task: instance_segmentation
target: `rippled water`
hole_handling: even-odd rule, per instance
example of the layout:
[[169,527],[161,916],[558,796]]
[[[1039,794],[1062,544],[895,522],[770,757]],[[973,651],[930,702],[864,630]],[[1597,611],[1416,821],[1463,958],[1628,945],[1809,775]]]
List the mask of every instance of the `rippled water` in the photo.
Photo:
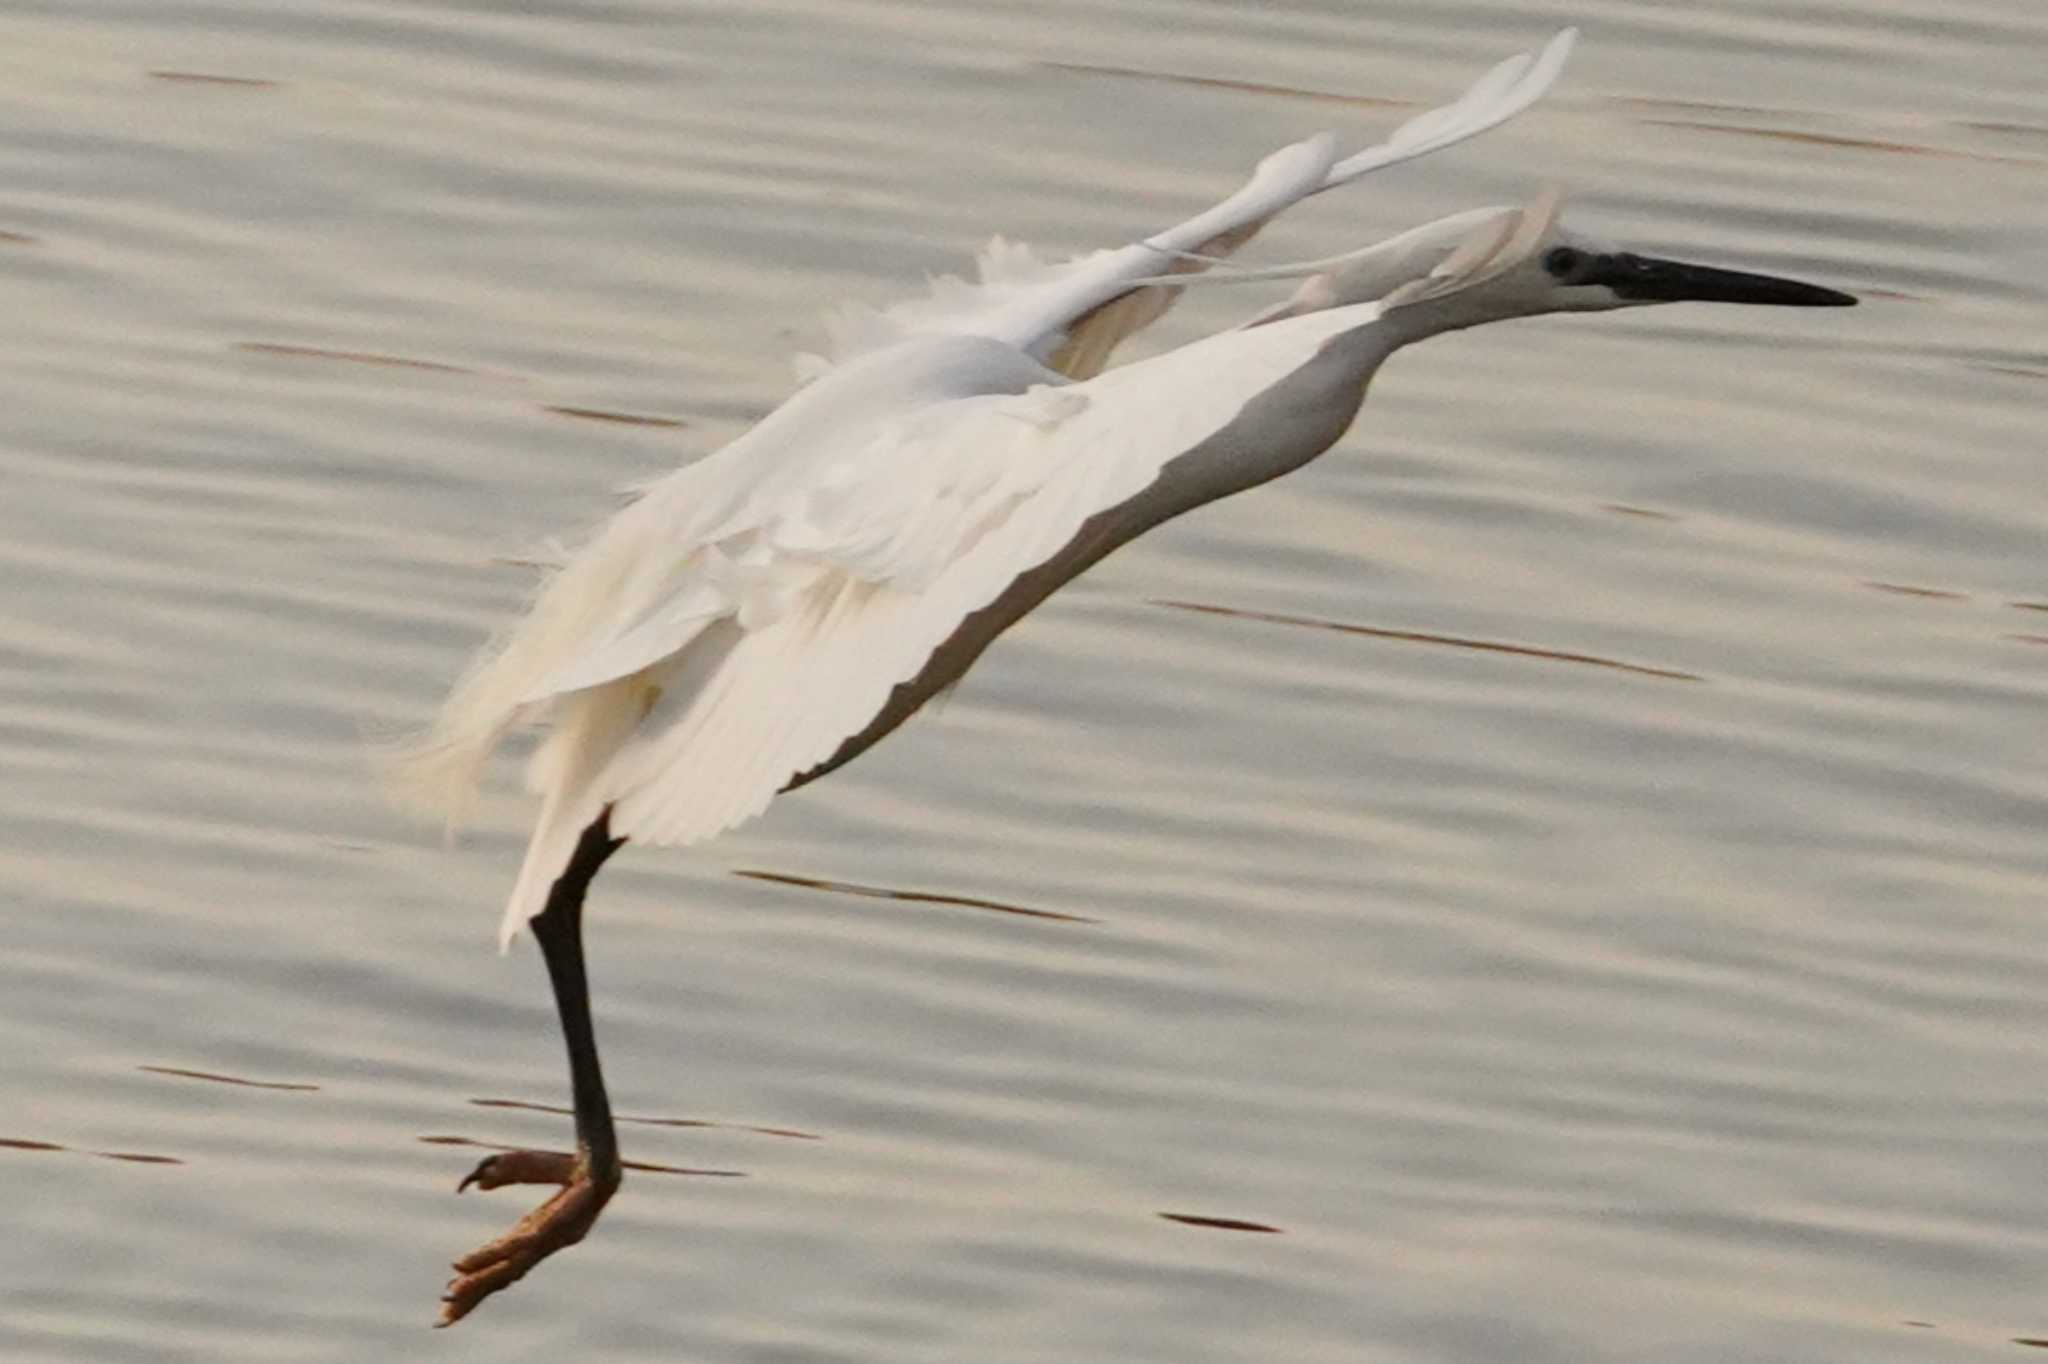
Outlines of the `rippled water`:
[[[0,771],[8,945],[0,970],[0,1354],[10,1360],[1899,1360],[2010,1357],[2048,1325],[2044,696],[2048,649],[2042,450],[2046,17],[2032,0],[1808,5],[1192,4],[463,3],[19,0],[1,15]],[[386,810],[363,761],[364,730],[413,724],[530,579],[512,560],[604,513],[613,487],[710,449],[778,401],[820,304],[896,297],[997,230],[1064,250],[1120,241],[1210,202],[1262,151],[1323,125],[1360,139],[1569,20],[1588,35],[1558,97],[1504,131],[1303,209],[1259,244],[1267,260],[1336,251],[1447,211],[1569,185],[1577,224],[1648,248],[1814,278],[1866,294],[1855,313],[1696,308],[1526,322],[1445,339],[1396,358],[1346,447],[1297,478],[1183,521],[1119,554],[998,645],[943,711],[741,832],[695,852],[628,851],[598,885],[591,936],[600,1032],[635,1174],[593,1238],[448,1335],[426,1333],[448,1259],[511,1221],[526,1197],[450,1195],[480,1146],[568,1140],[553,1011],[531,949],[489,950],[528,814],[503,768],[478,829],[451,853]],[[1153,345],[1185,340],[1249,305],[1217,294],[1174,314]]]

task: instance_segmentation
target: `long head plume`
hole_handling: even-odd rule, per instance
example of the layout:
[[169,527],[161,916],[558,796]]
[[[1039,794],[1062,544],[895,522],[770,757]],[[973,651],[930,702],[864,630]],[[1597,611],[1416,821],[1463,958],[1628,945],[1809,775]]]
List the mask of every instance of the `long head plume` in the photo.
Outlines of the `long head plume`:
[[1526,255],[1555,218],[1558,200],[1553,192],[1525,209],[1496,207],[1467,211],[1434,221],[1367,248],[1292,268],[1312,270],[1288,300],[1258,315],[1246,325],[1256,325],[1348,304],[1378,300],[1389,308],[1471,286],[1501,272]]
[[1641,255],[1566,227],[1560,220],[1562,194],[1552,188],[1522,208],[1481,209],[1446,217],[1369,247],[1335,256],[1257,269],[1224,268],[1177,284],[1182,287],[1289,278],[1303,280],[1292,297],[1244,324],[1254,326],[1348,305],[1378,302],[1381,317],[1396,318],[1413,337],[1498,320],[1557,312],[1598,311],[1680,301],[1730,302],[1786,306],[1847,306],[1854,297],[1822,286]]
[[1529,254],[1554,225],[1561,197],[1550,190],[1526,208],[1495,206],[1449,215],[1375,244],[1337,255],[1255,268],[1223,268],[1192,279],[1177,275],[1147,282],[1199,287],[1291,279],[1303,281],[1291,298],[1262,312],[1244,325],[1253,326],[1353,303],[1383,301],[1390,307],[1467,287],[1498,275]]

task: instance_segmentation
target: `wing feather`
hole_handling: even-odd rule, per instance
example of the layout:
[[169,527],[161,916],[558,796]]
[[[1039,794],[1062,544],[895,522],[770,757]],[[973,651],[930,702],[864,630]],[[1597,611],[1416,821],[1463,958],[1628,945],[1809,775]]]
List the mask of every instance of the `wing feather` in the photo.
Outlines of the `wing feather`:
[[1269,219],[1302,199],[1351,182],[1367,173],[1435,152],[1487,131],[1529,108],[1555,84],[1576,41],[1577,31],[1568,27],[1535,51],[1515,55],[1494,66],[1455,101],[1406,120],[1385,141],[1339,160],[1329,133],[1295,143],[1263,158],[1245,185],[1213,208],[1139,242],[1047,266],[1025,248],[997,239],[980,255],[978,284],[947,276],[933,281],[930,295],[882,309],[844,308],[828,320],[831,357],[800,356],[799,371],[808,380],[838,364],[918,335],[945,334],[988,336],[1049,360],[1069,377],[1086,378],[1099,371],[1115,345],[1161,316],[1178,296],[1176,286],[1155,285],[1144,299],[1125,301],[1135,286],[1164,273],[1195,273],[1247,242]]
[[[546,799],[500,927],[505,942],[537,911],[582,829],[608,806],[613,834],[653,843],[697,842],[756,815],[795,777],[822,764],[868,725],[964,623],[1028,571],[1056,557],[1091,518],[1140,494],[1170,461],[1230,422],[1246,402],[1309,360],[1331,335],[1371,322],[1378,308],[1369,304],[1331,310],[1242,334],[1219,336],[1077,385],[951,400],[889,427],[840,468],[865,468],[868,476],[814,502],[810,490],[793,490],[743,516],[713,518],[723,543],[679,545],[640,539],[634,551],[644,567],[752,556],[786,602],[750,622],[745,589],[727,581],[725,611],[699,623],[681,648],[632,672],[531,701],[520,712],[553,726],[532,760],[528,783]],[[616,661],[637,659],[673,615],[695,612],[704,584],[686,578],[674,591],[681,612],[642,611],[646,623],[601,649]],[[1018,409],[1059,413],[1058,420],[1018,420]],[[608,580],[631,580],[632,565],[613,565]],[[802,533],[792,545],[777,538],[792,526]],[[554,674],[564,682],[584,680],[567,667]]]
[[[844,526],[849,553],[815,538],[791,556],[811,575],[794,608],[760,630],[748,631],[701,689],[668,688],[597,782],[612,810],[613,833],[656,844],[697,842],[760,812],[791,779],[825,761],[881,711],[895,687],[913,677],[970,615],[991,603],[1022,574],[1056,556],[1094,515],[1139,495],[1171,460],[1223,427],[1252,398],[1308,361],[1328,337],[1371,321],[1377,308],[1360,304],[1189,347],[1064,390],[1091,399],[1052,429],[1013,420],[1002,411],[1014,398],[962,399],[929,416],[910,447],[891,447],[903,464],[927,471],[912,490],[876,485],[876,505],[844,508],[841,520],[810,524],[814,538]],[[872,551],[877,518],[897,522],[885,556]]]

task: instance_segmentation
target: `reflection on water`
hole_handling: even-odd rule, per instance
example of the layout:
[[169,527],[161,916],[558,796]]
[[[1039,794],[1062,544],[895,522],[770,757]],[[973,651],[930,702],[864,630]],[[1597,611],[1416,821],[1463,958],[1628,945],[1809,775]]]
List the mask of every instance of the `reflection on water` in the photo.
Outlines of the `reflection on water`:
[[[2041,439],[2041,5],[1994,0],[1951,11],[1882,0],[1813,11],[1605,6],[1555,100],[1490,137],[1303,207],[1254,245],[1261,262],[1335,254],[1436,216],[1564,185],[1575,226],[1649,249],[1842,283],[1881,303],[1823,319],[1704,308],[1515,323],[1414,347],[1381,374],[1358,432],[1314,469],[1164,528],[1106,562],[995,645],[949,706],[731,838],[691,851],[627,848],[598,890],[589,935],[609,1084],[627,1113],[767,1115],[770,1125],[645,1115],[623,1128],[635,1170],[707,1177],[630,1186],[596,1236],[435,1351],[453,1360],[1038,1362],[1927,1360],[1929,1347],[2043,1347],[2048,1069]],[[502,1224],[505,1202],[447,1197],[465,1155],[568,1130],[562,1099],[560,1044],[532,949],[494,955],[490,931],[530,815],[507,763],[454,853],[381,805],[360,736],[421,721],[448,678],[531,589],[531,571],[635,483],[717,446],[782,399],[822,306],[898,299],[999,231],[1057,254],[1122,241],[1214,201],[1264,152],[1327,125],[1365,142],[1552,26],[1519,6],[1056,4],[265,5],[27,2],[0,15],[8,69],[0,259],[8,297],[0,523],[0,889],[12,911],[0,964],[3,1358],[25,1362],[417,1358],[445,1251]],[[1255,300],[1221,289],[1187,301],[1144,340],[1167,346],[1235,321]]]

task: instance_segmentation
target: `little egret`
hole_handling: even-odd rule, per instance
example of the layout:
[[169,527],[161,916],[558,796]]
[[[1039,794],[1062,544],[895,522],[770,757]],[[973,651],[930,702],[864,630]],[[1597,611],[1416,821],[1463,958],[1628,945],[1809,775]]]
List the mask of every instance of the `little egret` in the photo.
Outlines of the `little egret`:
[[[1376,370],[1399,346],[1496,320],[1694,299],[1802,306],[1849,305],[1853,297],[1813,285],[1638,256],[1562,227],[1553,194],[1528,207],[1464,212],[1348,255],[1275,269],[1201,274],[1288,206],[1378,168],[1451,145],[1520,113],[1554,83],[1574,40],[1571,30],[1492,69],[1457,101],[1408,121],[1384,143],[1341,160],[1327,134],[1276,151],[1222,204],[1141,242],[1052,265],[999,240],[981,256],[979,282],[939,281],[925,299],[836,318],[830,358],[808,358],[808,384],[756,426],[717,452],[649,485],[546,582],[525,618],[479,658],[401,768],[420,795],[456,814],[475,791],[483,761],[515,724],[546,723],[528,775],[542,808],[502,921],[505,942],[530,921],[549,972],[570,1062],[577,1151],[514,1151],[485,1158],[460,1186],[560,1185],[509,1233],[455,1262],[440,1321],[448,1325],[589,1230],[620,1181],[620,1157],[592,1030],[581,940],[581,911],[591,878],[627,840],[679,845],[709,838],[861,754],[964,673],[994,639],[1064,583],[1153,525],[1303,466],[1344,435]],[[1115,345],[1162,314],[1189,283],[1284,276],[1305,279],[1292,298],[1243,326],[1115,370],[1102,368]]]

